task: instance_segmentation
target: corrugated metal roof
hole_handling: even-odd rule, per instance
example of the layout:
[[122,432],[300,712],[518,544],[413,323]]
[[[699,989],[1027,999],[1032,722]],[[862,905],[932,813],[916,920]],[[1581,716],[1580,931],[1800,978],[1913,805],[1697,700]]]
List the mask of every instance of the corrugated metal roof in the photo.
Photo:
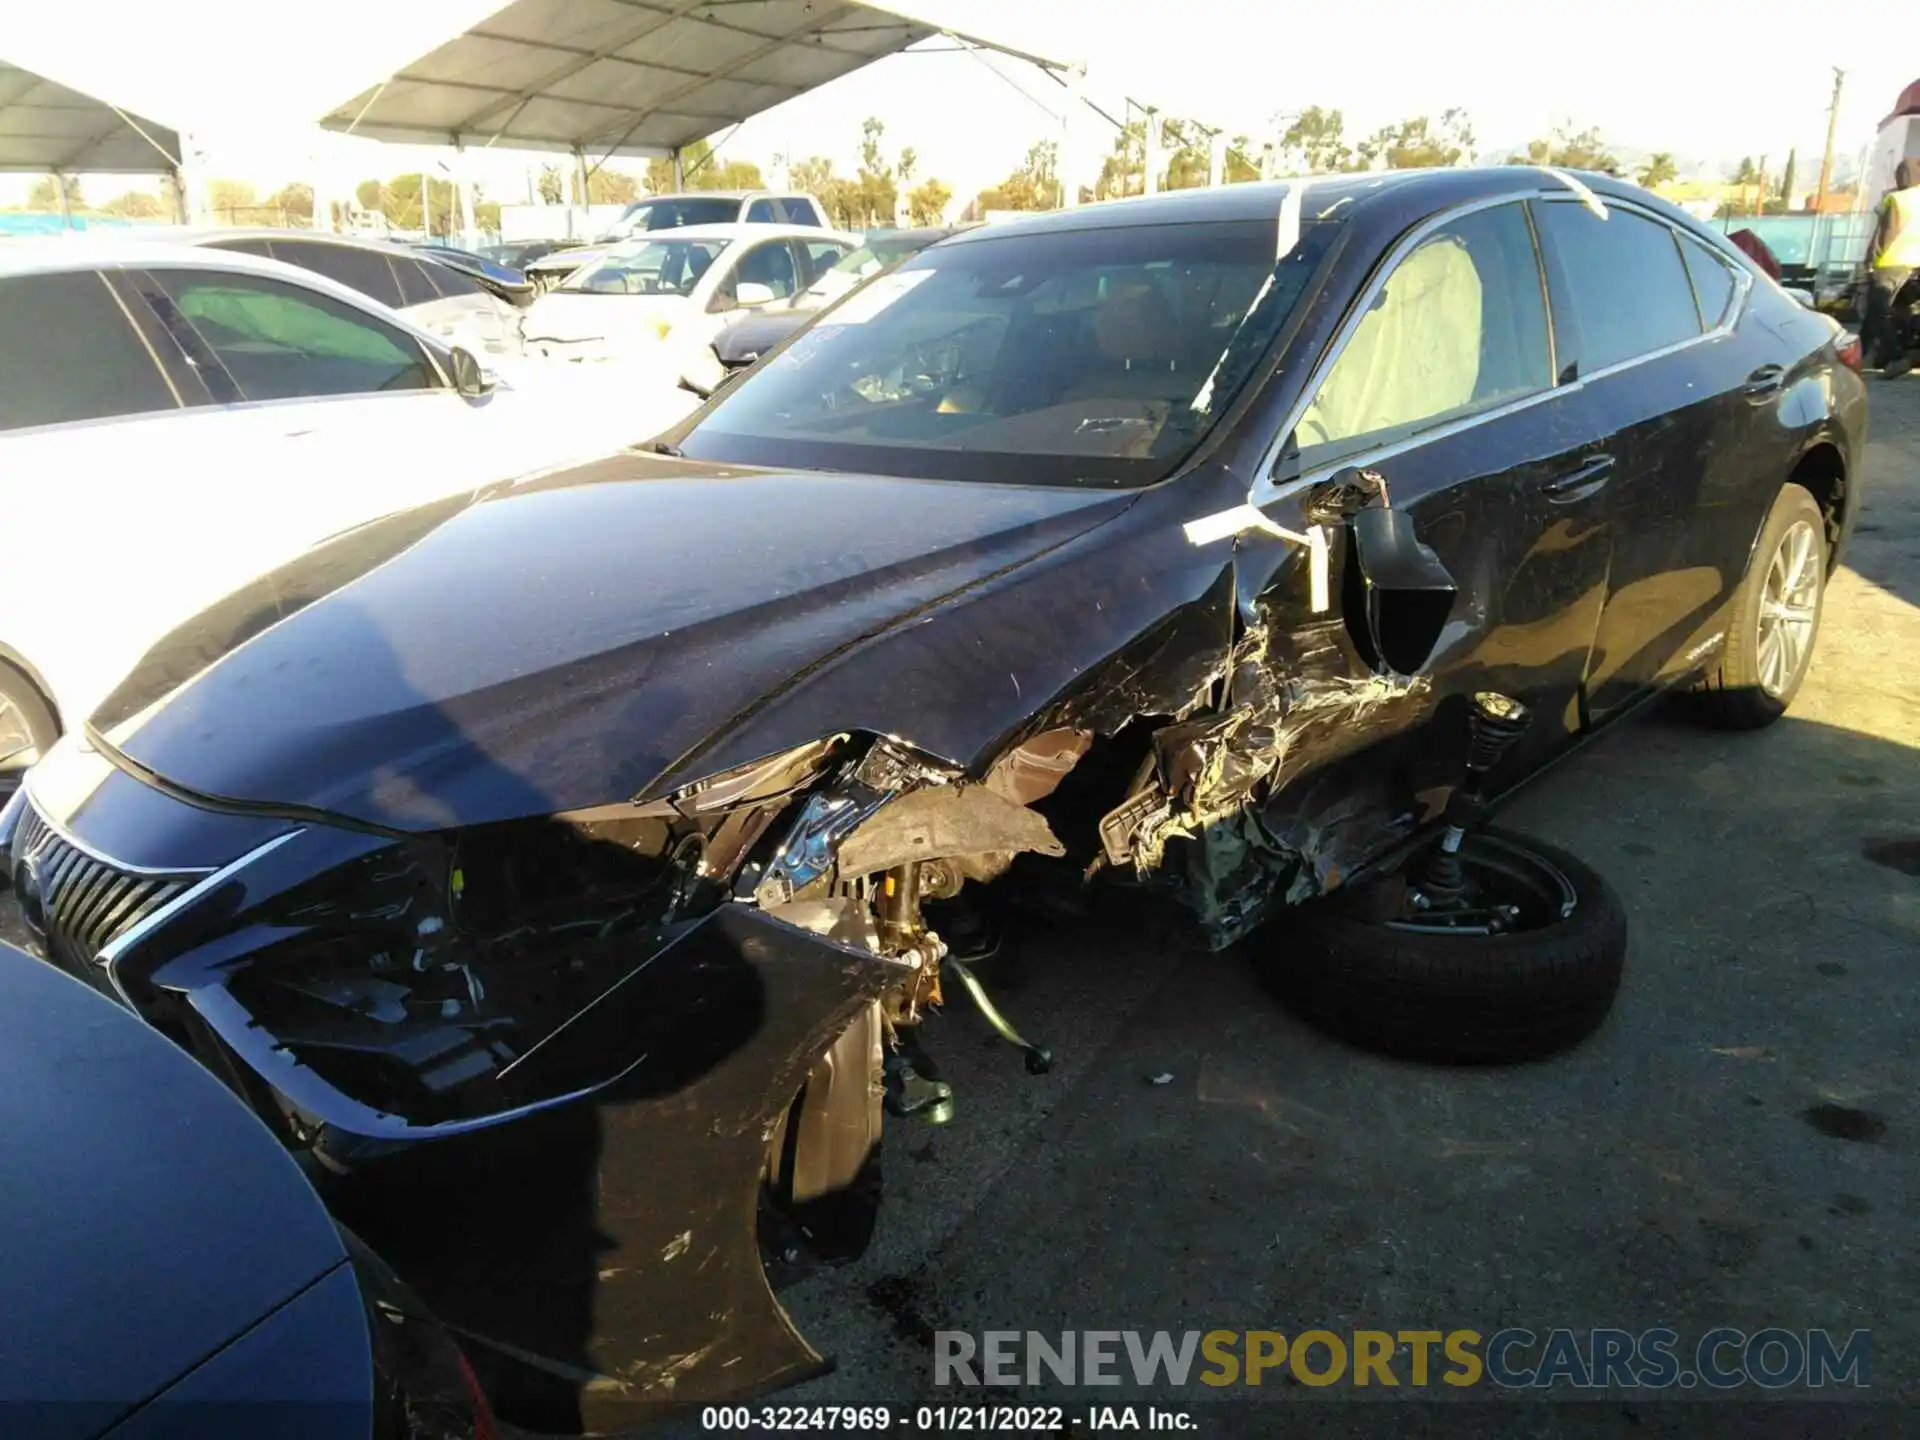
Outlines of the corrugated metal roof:
[[181,153],[177,131],[123,110],[0,59],[0,172],[166,172],[176,167]]
[[518,148],[645,156],[662,155],[938,33],[938,28],[867,4],[814,0],[516,0],[323,117],[323,127],[390,141]]

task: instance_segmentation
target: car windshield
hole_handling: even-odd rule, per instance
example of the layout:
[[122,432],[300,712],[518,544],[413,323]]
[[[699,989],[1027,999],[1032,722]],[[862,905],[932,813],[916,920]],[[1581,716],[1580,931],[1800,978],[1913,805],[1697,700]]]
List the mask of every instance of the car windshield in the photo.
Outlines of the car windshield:
[[655,241],[620,249],[572,273],[558,288],[569,292],[606,295],[689,295],[727,245],[725,240],[682,241]]
[[890,246],[880,240],[870,240],[865,244],[850,252],[817,279],[803,294],[809,302],[824,303],[845,294],[860,282],[915,252],[922,245],[897,242]]
[[687,456],[738,463],[1029,483],[1147,483],[1176,469],[1231,404],[1305,294],[1338,222],[1311,223],[1277,263],[1273,220],[1108,228],[986,238],[932,249],[855,291],[714,405],[679,442]]
[[629,208],[601,239],[616,240],[647,232],[673,229],[697,225],[727,223],[739,219],[740,201],[736,198],[693,197],[689,198],[665,198],[638,202]]

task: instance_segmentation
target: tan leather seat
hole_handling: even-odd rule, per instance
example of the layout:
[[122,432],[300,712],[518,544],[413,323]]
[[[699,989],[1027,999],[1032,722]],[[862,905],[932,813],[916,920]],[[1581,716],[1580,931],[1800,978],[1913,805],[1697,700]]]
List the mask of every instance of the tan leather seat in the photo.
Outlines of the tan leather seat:
[[1170,305],[1151,283],[1140,281],[1094,308],[1090,325],[1098,361],[1061,395],[1060,399],[1155,397],[1177,398],[1189,382],[1179,372],[1180,331]]

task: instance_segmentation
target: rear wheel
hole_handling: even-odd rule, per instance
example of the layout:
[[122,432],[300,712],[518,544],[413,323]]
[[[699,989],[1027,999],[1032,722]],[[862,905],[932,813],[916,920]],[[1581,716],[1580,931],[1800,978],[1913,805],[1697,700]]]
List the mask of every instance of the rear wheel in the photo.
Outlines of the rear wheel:
[[1778,720],[1792,702],[1807,673],[1817,637],[1826,579],[1826,520],[1812,495],[1798,484],[1783,485],[1760,536],[1733,605],[1725,644],[1719,660],[1700,683],[1701,710],[1710,723],[1729,729],[1758,729]]
[[1488,829],[1466,834],[1458,854],[1466,892],[1450,906],[1427,905],[1411,877],[1422,863],[1416,858],[1406,872],[1302,907],[1278,919],[1259,941],[1264,977],[1288,1007],[1332,1034],[1385,1053],[1448,1063],[1499,1063],[1539,1058],[1566,1049],[1593,1031],[1609,1010],[1622,979],[1628,924],[1621,899],[1598,873],[1567,852],[1512,832]]
[[21,776],[59,738],[59,726],[51,706],[24,673],[12,665],[0,662],[0,799],[10,795],[17,786]]

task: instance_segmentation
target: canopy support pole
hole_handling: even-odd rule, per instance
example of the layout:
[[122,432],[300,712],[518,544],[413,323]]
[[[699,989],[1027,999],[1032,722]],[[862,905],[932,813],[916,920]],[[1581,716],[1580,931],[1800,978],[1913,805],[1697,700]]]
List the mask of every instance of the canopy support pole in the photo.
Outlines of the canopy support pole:
[[574,151],[575,161],[575,176],[579,205],[579,229],[575,233],[573,211],[569,212],[569,238],[586,239],[587,207],[589,203],[589,190],[590,174],[583,148],[576,147]]
[[478,229],[476,220],[474,194],[463,142],[457,134],[454,139],[456,173],[455,178],[464,245],[475,246],[478,242]]
[[74,228],[66,176],[61,172],[56,170],[51,173],[55,183],[64,228],[70,231]]

